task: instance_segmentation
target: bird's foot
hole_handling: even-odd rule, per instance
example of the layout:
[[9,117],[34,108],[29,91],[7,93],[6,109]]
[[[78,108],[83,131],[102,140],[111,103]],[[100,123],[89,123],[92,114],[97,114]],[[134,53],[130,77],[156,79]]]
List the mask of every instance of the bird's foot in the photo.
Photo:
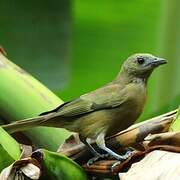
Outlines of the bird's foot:
[[113,158],[113,157],[119,161],[115,163],[114,164],[112,167],[112,169],[116,166],[120,164],[127,159],[132,156],[133,152],[133,151],[132,149],[128,149],[126,153],[123,155],[119,155],[117,154],[113,155],[109,153],[105,154],[99,154],[99,153],[95,156],[92,158],[88,160],[87,165],[88,166],[89,166],[98,161],[99,160],[105,159],[108,158]]
[[99,160],[105,159],[111,156],[109,155],[111,154],[99,154],[97,155],[92,158],[88,160],[87,165],[89,166],[98,161]]
[[129,148],[128,149],[124,155],[118,155],[120,156],[115,158],[118,160],[118,161],[113,164],[111,168],[112,173],[113,171],[113,169],[117,166],[121,164],[122,162],[126,160],[133,155],[133,150]]
[[117,160],[121,162],[127,159],[132,156],[133,152],[133,151],[128,149],[124,155],[120,155],[114,156]]
[[122,155],[123,159],[125,160],[132,156],[133,154],[133,150],[129,148],[128,149],[124,155]]

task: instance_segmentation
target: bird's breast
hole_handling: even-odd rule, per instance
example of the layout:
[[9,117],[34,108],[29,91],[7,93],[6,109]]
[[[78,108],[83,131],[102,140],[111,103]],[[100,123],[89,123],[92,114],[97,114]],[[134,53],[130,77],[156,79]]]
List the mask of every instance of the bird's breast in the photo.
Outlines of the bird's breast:
[[133,85],[129,87],[129,89],[128,96],[126,101],[122,103],[119,107],[112,109],[108,112],[109,119],[111,119],[111,121],[107,131],[107,135],[112,135],[121,131],[125,129],[134,123],[138,118],[142,112],[146,101],[146,90],[145,86],[141,85]]

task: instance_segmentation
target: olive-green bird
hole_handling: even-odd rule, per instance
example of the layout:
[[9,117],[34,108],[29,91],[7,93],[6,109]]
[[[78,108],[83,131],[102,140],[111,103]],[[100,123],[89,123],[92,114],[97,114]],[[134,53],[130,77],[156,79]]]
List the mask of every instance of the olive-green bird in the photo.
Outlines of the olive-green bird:
[[55,109],[51,111],[46,112],[37,117],[24,120],[1,126],[6,130],[11,133],[17,131],[21,131],[30,128],[38,126],[47,126],[65,128],[71,131],[78,132],[83,143],[87,145],[91,151],[95,156],[94,160],[99,157],[104,157],[100,154],[90,145],[89,140],[95,140],[98,147],[117,159],[122,160],[128,156],[121,156],[114,152],[105,145],[105,136],[109,136],[115,134],[133,124],[142,112],[145,104],[147,91],[146,89],[147,81],[150,75],[155,68],[162,64],[168,63],[167,61],[161,58],[156,57],[150,54],[141,54],[135,54],[129,57],[123,64],[119,73],[115,79],[111,82],[100,88],[86,94],[82,95],[78,98],[69,102],[64,103]]

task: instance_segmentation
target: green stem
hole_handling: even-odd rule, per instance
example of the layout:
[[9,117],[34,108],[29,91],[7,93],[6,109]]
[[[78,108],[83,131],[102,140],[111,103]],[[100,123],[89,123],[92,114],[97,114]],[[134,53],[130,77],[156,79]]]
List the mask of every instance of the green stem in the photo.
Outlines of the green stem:
[[[52,109],[56,107],[63,102],[53,93],[47,88],[34,78],[19,67],[10,61],[1,53],[0,54],[0,96],[0,116],[8,122],[10,122],[39,115],[42,112]],[[70,133],[63,129],[50,128],[46,128],[38,127],[40,128],[35,128],[31,130],[26,131],[25,134],[32,140],[35,145],[46,148],[52,150],[56,150],[59,146],[64,140],[64,139],[68,137]]]

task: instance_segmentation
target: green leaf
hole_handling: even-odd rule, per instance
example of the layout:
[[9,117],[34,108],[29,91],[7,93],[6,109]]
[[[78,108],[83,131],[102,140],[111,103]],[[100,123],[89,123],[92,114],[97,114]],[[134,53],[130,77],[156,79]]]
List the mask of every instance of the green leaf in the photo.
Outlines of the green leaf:
[[[12,122],[14,121],[32,117],[37,116],[41,113],[45,111],[50,110],[60,105],[60,104],[64,102],[60,99],[52,92],[46,87],[33,77],[22,69],[10,61],[4,56],[0,53],[0,96],[0,113],[1,117],[7,121],[5,122]],[[71,134],[67,131],[62,129],[46,127],[47,128],[37,127],[39,128],[34,128],[24,132],[32,141],[34,145],[56,151],[61,143]]]
[[0,171],[4,168],[10,165],[14,160],[18,160],[20,156],[21,153],[20,146],[5,130],[0,127]]
[[0,172],[5,168],[14,162],[14,160],[3,147],[3,146],[0,145]]
[[175,120],[171,128],[172,128],[173,131],[180,131],[180,106]]
[[82,180],[86,179],[86,176],[84,172],[80,166],[65,156],[60,154],[43,149],[44,150],[41,150],[43,157],[43,165],[45,169],[45,170],[48,174],[48,179],[65,180]]

